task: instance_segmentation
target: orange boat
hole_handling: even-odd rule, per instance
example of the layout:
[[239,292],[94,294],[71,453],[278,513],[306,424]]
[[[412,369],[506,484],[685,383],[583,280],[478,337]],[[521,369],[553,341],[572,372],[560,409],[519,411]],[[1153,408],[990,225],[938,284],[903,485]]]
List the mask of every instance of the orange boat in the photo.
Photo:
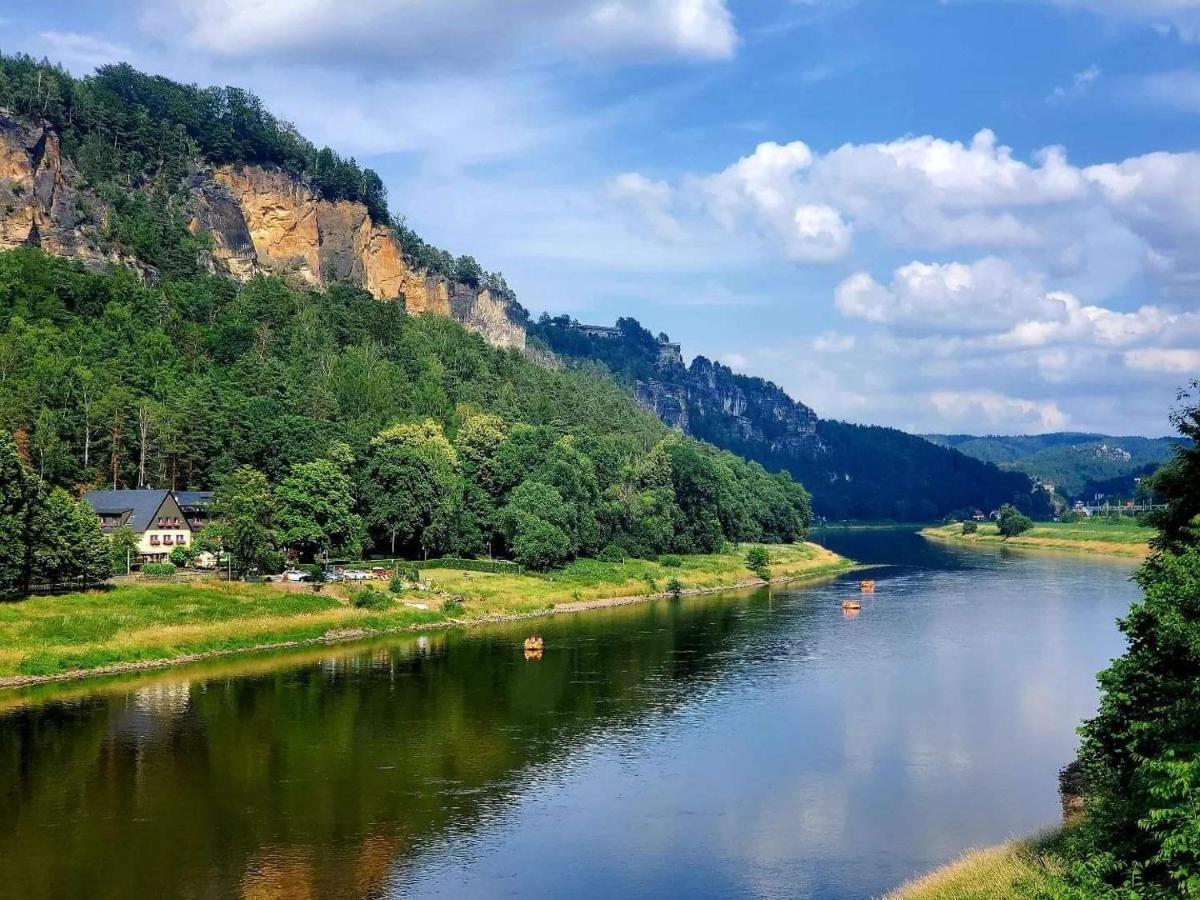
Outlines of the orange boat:
[[544,650],[544,639],[539,635],[535,635],[527,638],[524,642],[524,650],[527,652],[540,652]]
[[860,583],[860,589],[862,593],[875,593],[876,583],[874,580],[862,580]]
[[862,606],[861,602],[853,598],[848,598],[842,602],[842,606],[843,610],[855,610],[853,611],[861,610]]

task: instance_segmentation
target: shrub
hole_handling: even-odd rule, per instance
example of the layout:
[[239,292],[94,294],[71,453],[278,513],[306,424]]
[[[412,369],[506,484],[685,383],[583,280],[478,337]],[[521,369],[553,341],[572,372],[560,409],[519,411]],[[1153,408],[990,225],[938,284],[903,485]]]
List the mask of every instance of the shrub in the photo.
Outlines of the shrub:
[[455,617],[460,616],[465,612],[465,608],[461,600],[454,598],[446,598],[441,605],[441,610],[444,615]]
[[769,554],[765,547],[757,546],[750,548],[746,555],[745,562],[746,566],[760,578],[765,581],[770,580],[769,559]]
[[171,563],[145,563],[142,568],[142,574],[147,577],[164,578],[169,578],[174,576],[177,570],[176,566]]
[[308,573],[314,582],[322,582],[324,578],[324,569],[320,565],[312,564],[306,564],[296,567],[301,571]]
[[643,579],[648,589],[651,593],[658,593],[658,582],[649,574],[645,574]]
[[389,582],[389,590],[393,593],[399,594],[405,590],[407,585],[407,578],[398,570],[392,577]]
[[185,567],[194,558],[195,554],[185,546],[177,546],[172,551],[170,555],[170,563],[179,568]]
[[603,548],[597,555],[597,559],[604,562],[615,563],[622,563],[625,559],[625,553],[620,547],[610,544]]
[[1016,536],[1028,531],[1033,527],[1033,521],[1010,504],[1005,504],[1000,510],[998,525],[1000,534],[1006,538]]
[[[523,570],[522,566],[516,563],[502,560],[476,560],[446,557],[427,560],[419,564],[419,569],[453,569],[467,571],[474,571],[498,574],[521,574]],[[410,580],[419,580],[419,573],[416,567],[404,568],[404,572],[412,572]]]
[[670,568],[674,569],[681,568],[683,564],[683,561],[681,557],[674,555],[667,555],[660,557],[659,562],[664,568]]
[[393,603],[387,595],[371,586],[367,586],[351,594],[353,606],[360,609],[375,610],[387,608]]
[[667,584],[667,592],[673,599],[677,599],[682,596],[683,586],[678,578],[672,577]]
[[974,521],[966,521],[962,523],[962,534],[966,535],[969,534],[973,534],[978,532],[978,524]]
[[1074,524],[1080,521],[1080,515],[1072,510],[1066,510],[1059,516],[1059,521],[1064,524]]

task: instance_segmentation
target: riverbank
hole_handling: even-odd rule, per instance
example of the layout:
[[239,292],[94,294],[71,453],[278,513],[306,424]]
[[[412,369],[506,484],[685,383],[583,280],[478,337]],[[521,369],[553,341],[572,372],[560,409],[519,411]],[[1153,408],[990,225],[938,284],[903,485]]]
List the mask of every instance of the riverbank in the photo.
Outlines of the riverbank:
[[1071,551],[1144,559],[1150,554],[1149,542],[1156,533],[1155,529],[1134,525],[1081,522],[1077,523],[1038,523],[1029,531],[1019,536],[1003,538],[995,524],[979,524],[977,532],[964,534],[959,523],[937,527],[924,528],[919,533],[928,538],[970,545],[996,545]]
[[939,869],[910,881],[885,896],[884,900],[1007,900],[1032,900],[1039,897],[1049,896],[1057,875],[1061,873],[1061,864],[1049,849],[1057,834],[1043,839],[1015,841],[995,847],[967,852],[959,859]]
[[[293,585],[256,585],[210,581],[188,583],[140,582],[99,591],[41,597],[0,606],[0,688],[177,665],[225,655],[342,641],[430,628],[483,624],[641,602],[666,596],[670,579],[678,579],[682,595],[764,585],[745,568],[745,544],[736,552],[655,561],[631,560],[616,564],[584,559],[553,573],[520,575],[438,570],[423,572],[431,587],[429,591],[408,591],[376,610],[355,607],[342,585],[319,592]],[[836,574],[853,567],[850,561],[813,544],[768,547],[772,584]]]

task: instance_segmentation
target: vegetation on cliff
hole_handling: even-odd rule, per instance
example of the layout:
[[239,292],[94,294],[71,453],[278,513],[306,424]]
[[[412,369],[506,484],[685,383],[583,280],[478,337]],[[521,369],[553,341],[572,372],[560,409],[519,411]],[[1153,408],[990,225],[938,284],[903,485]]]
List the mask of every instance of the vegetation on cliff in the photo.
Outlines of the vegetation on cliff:
[[244,286],[211,276],[146,285],[124,268],[98,274],[29,248],[0,255],[0,430],[14,433],[33,470],[53,486],[100,485],[222,489],[223,496],[257,482],[241,469],[256,469],[271,486],[270,509],[261,513],[271,540],[303,554],[355,555],[365,544],[403,555],[511,554],[530,566],[547,567],[606,548],[630,556],[716,551],[727,541],[787,542],[802,537],[809,522],[809,496],[799,484],[713,447],[672,434],[599,369],[548,370],[515,353],[495,349],[445,316],[408,316],[399,305],[377,302],[365,291],[339,285],[324,293],[296,290],[273,278],[259,277]]
[[698,356],[688,368],[661,351],[662,341],[631,318],[618,319],[615,335],[597,337],[579,329],[570,317],[543,317],[530,326],[529,337],[577,363],[600,362],[631,389],[657,388],[653,395],[674,397],[680,409],[657,410],[670,424],[682,426],[687,433],[755,461],[774,471],[787,471],[810,487],[816,512],[833,519],[931,521],[961,510],[993,509],[1010,502],[1030,514],[1041,515],[1050,511],[1045,496],[1031,493],[1029,479],[1022,474],[1001,472],[994,466],[897,430],[822,420],[770,381],[737,374],[724,366]]

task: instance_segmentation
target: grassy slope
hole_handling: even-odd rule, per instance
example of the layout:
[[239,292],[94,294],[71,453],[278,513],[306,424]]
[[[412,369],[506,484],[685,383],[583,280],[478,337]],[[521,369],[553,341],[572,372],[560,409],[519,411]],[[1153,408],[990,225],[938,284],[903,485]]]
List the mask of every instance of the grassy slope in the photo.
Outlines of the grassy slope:
[[1070,550],[1142,558],[1149,554],[1148,542],[1155,534],[1155,529],[1133,525],[1117,525],[1106,523],[1079,522],[1074,524],[1052,523],[1039,523],[1031,530],[1020,536],[1006,539],[1000,536],[996,524],[981,524],[975,534],[963,534],[961,525],[956,524],[924,529],[920,533],[929,537],[966,543],[987,544]]
[[958,860],[942,868],[907,883],[888,895],[884,900],[1020,900],[1046,896],[1059,869],[1054,857],[1046,852],[1042,842],[1018,841],[983,850],[971,851]]
[[[615,565],[583,560],[556,574],[516,576],[430,570],[434,592],[406,592],[403,600],[428,606],[424,611],[398,602],[383,610],[361,610],[350,605],[340,588],[316,594],[308,590],[285,590],[278,586],[219,583],[137,583],[108,590],[28,599],[20,603],[0,604],[0,686],[22,677],[59,676],[107,667],[161,661],[180,661],[195,656],[332,637],[378,633],[447,622],[439,607],[448,594],[462,598],[465,610],[456,621],[482,620],[546,611],[558,605],[666,591],[667,580],[676,576],[687,590],[708,589],[754,581],[743,562],[743,552],[712,556],[684,557],[681,568],[667,568],[656,562],[632,561]],[[807,544],[770,548],[773,578],[833,573],[850,564],[822,548]]]

